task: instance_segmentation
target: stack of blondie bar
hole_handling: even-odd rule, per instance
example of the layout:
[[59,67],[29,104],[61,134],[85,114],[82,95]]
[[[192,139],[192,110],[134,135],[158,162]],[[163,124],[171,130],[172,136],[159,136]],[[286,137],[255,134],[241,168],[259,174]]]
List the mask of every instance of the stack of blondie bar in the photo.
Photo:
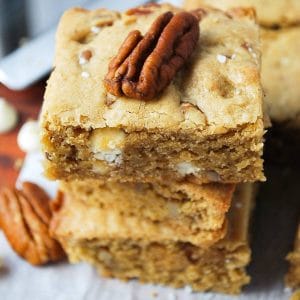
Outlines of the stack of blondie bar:
[[[260,82],[260,55],[259,32],[252,9],[236,9],[225,12],[210,8],[199,8],[191,14],[168,4],[149,4],[120,13],[102,9],[91,11],[76,8],[66,12],[62,18],[57,33],[55,67],[49,80],[41,117],[42,140],[45,157],[45,171],[48,177],[60,180],[60,189],[55,204],[52,232],[59,239],[72,262],[86,261],[96,266],[103,276],[131,279],[180,287],[188,285],[197,291],[210,290],[237,294],[243,285],[250,281],[245,269],[249,262],[251,253],[248,236],[249,223],[254,197],[253,181],[264,181],[262,158],[264,128],[262,106],[262,90]],[[185,63],[165,87],[150,100],[128,96],[128,86],[131,93],[137,85],[144,87],[151,74],[156,74],[150,85],[139,90],[141,97],[153,92],[166,78],[160,75],[168,73],[179,62],[166,56],[166,52],[174,56],[191,45],[191,34],[200,28],[200,36],[191,54],[185,58]],[[128,53],[128,46],[133,41],[125,37],[140,38],[141,34],[146,36],[142,41],[152,38],[142,54],[134,49],[138,59]],[[162,17],[176,18],[171,27],[163,23],[159,38],[148,34]],[[107,81],[107,74],[122,55],[124,60],[114,81]],[[126,73],[148,71],[145,77],[136,75],[129,80],[120,77],[126,66]],[[175,37],[182,34],[187,40],[183,43]],[[113,84],[115,93],[106,88],[108,84]],[[161,52],[160,43],[168,46]],[[149,57],[155,54],[155,63]]]

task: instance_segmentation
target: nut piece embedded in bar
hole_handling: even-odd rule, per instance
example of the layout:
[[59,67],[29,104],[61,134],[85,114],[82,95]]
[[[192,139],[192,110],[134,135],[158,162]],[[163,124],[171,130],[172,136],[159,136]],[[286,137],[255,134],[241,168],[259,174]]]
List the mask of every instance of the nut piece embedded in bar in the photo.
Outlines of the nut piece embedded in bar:
[[39,265],[60,260],[64,258],[65,254],[59,243],[50,236],[49,231],[49,225],[52,215],[49,198],[41,188],[35,184],[28,182],[24,182],[21,190],[10,188],[5,188],[0,195],[0,226],[10,244],[16,253],[33,265]]
[[158,17],[153,23],[144,37],[138,30],[130,32],[120,48],[117,56],[113,58],[109,65],[109,69],[104,82],[106,88],[108,92],[116,96],[125,96],[137,99],[146,100],[152,99],[166,87],[169,85],[177,72],[185,63],[195,48],[199,38],[199,26],[197,18],[192,14],[185,12],[181,12],[175,15],[171,12],[166,12]]

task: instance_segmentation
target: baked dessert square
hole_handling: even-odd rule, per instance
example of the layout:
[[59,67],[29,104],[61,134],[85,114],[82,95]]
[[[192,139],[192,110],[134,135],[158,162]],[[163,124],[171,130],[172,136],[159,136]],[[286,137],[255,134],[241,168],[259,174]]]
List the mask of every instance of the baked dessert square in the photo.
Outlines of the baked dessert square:
[[60,183],[60,190],[69,198],[84,202],[84,205],[98,207],[105,211],[112,211],[112,215],[130,219],[137,224],[144,224],[156,232],[161,226],[167,231],[173,232],[174,238],[205,246],[209,246],[224,237],[226,230],[226,214],[230,206],[235,187],[234,185],[213,183],[202,185],[197,185],[189,182],[175,183],[165,185],[161,184],[139,183],[128,183],[106,182],[93,179],[88,180],[64,182]]
[[[262,58],[262,68],[261,72],[263,89],[265,93],[265,104],[267,113],[273,122],[284,124],[296,128],[300,128],[300,91],[298,87],[300,84],[300,63],[298,57],[298,53],[300,46],[300,26],[293,26],[288,28],[268,29],[261,26]],[[185,5],[186,9],[196,9],[200,6],[206,4],[210,4],[223,9],[228,9],[232,7],[246,5],[244,6],[255,6],[257,1],[257,10],[258,16],[261,11],[268,11],[271,15],[271,9],[277,9],[276,6],[280,8],[279,2],[296,12],[296,9],[293,9],[293,3],[282,0],[269,2],[267,1],[240,0],[242,1],[220,0],[186,0]],[[299,8],[299,20],[300,18],[300,2],[296,1]],[[280,9],[280,12],[286,13],[286,9]],[[277,15],[272,13],[274,17]]]
[[263,134],[262,91],[260,81],[260,48],[258,27],[255,23],[253,11],[248,9],[225,13],[215,9],[200,9],[195,14],[201,16],[200,27],[200,38],[195,50],[185,66],[179,71],[169,85],[156,98],[146,101],[122,96],[116,97],[107,92],[104,83],[110,61],[116,54],[128,34],[134,30],[139,30],[144,34],[155,20],[168,10],[176,14],[181,9],[165,4],[150,4],[120,14],[106,10],[89,11],[77,8],[67,11],[61,19],[57,34],[55,67],[48,82],[41,117],[43,151],[45,152],[45,168],[47,176],[54,179],[95,178],[109,179],[114,181],[159,182],[171,179],[175,181],[188,180],[199,183],[214,182],[232,183],[264,180],[262,155],[263,147]]
[[261,29],[263,59],[262,60],[262,81],[265,93],[265,108],[271,119],[272,123],[272,127],[268,133],[265,151],[266,160],[276,163],[281,163],[295,165],[300,163],[299,153],[300,149],[300,75],[300,63],[299,59],[300,39],[300,25],[295,27],[287,28],[277,30]]
[[300,224],[299,224],[295,240],[295,243],[293,252],[289,253],[287,257],[287,261],[288,260],[290,265],[289,268],[288,274],[286,276],[286,285],[292,288],[300,288]]
[[273,123],[279,124],[281,127],[285,127],[291,129],[300,129],[300,91],[299,87],[300,83],[300,62],[299,58],[300,40],[300,26],[294,27],[275,30],[261,29],[262,49],[262,82],[265,93],[265,100],[266,110]]
[[218,8],[223,10],[227,10],[236,7],[251,7],[255,8],[257,15],[258,22],[262,25],[268,27],[278,27],[289,26],[299,24],[300,20],[300,2],[297,0],[288,0],[290,1],[282,0],[185,0],[184,5],[186,9],[193,9],[198,7],[196,6],[206,5],[210,5]]
[[251,252],[248,239],[249,221],[253,203],[253,186],[249,184],[244,184],[237,187],[232,206],[228,216],[229,221],[228,230],[225,238],[209,248],[204,248],[176,238],[173,233],[163,225],[159,227],[155,234],[142,220],[137,225],[131,218],[124,216],[117,216],[115,210],[105,210],[98,207],[87,206],[82,202],[68,198],[67,194],[61,195],[56,204],[57,208],[51,226],[53,234],[59,239],[67,253],[71,262],[85,261],[94,265],[103,276],[119,278],[124,280],[137,279],[143,282],[149,282],[179,287],[190,285],[194,291],[202,291],[209,290],[227,293],[239,293],[242,286],[248,283],[250,279],[246,272],[245,268],[249,262]]

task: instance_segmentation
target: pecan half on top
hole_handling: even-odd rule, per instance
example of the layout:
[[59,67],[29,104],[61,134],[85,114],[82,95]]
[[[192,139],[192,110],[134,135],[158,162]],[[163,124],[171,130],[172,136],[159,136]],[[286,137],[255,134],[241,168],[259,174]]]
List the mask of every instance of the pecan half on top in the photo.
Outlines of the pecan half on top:
[[171,12],[166,12],[158,17],[151,26],[149,30],[143,38],[139,30],[131,31],[120,48],[118,54],[114,57],[110,63],[108,72],[104,80],[104,84],[108,92],[116,96],[125,96],[136,99],[147,100],[153,99],[156,95],[169,85],[177,72],[184,64],[190,56],[197,44],[199,37],[199,21],[193,14],[186,12],[181,12],[175,15]]
[[65,254],[59,243],[50,236],[49,230],[49,226],[52,215],[49,198],[41,188],[35,184],[28,182],[24,182],[21,190],[6,188],[0,193],[0,226],[10,244],[17,254],[25,259],[30,263],[34,265],[39,265],[60,260],[64,258]]

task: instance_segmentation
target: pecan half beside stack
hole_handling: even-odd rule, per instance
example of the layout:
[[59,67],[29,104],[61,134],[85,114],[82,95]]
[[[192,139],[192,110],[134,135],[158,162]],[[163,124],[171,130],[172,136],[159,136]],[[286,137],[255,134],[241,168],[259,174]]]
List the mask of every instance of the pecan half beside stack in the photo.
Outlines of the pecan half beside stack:
[[30,263],[34,265],[39,265],[60,260],[64,258],[65,254],[59,243],[50,236],[49,229],[49,225],[52,215],[49,198],[41,188],[35,184],[28,182],[24,182],[21,190],[6,188],[0,193],[0,226],[10,244],[17,254],[24,258]]
[[195,48],[199,38],[199,21],[193,14],[186,12],[181,12],[175,15],[171,12],[166,12],[158,17],[151,26],[149,30],[143,38],[141,32],[137,30],[130,32],[120,48],[117,56],[113,58],[109,65],[108,73],[104,80],[104,84],[108,92],[116,96],[125,96],[137,99],[146,100],[152,99],[166,87],[168,86],[177,72],[185,63]]

